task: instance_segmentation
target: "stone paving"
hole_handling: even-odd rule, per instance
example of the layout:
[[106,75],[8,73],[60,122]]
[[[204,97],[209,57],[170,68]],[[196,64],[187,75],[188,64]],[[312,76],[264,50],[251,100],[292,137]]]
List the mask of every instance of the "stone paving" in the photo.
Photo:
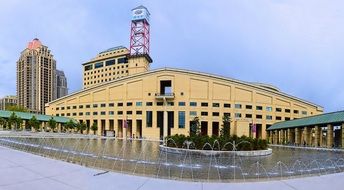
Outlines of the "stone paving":
[[78,165],[43,157],[2,147],[0,147],[0,190],[8,190],[27,189],[38,190],[42,189],[57,190],[71,189],[124,190],[159,190],[163,189],[184,190],[191,190],[195,189],[204,190],[225,190],[229,189],[242,190],[262,189],[265,190],[294,190],[296,189],[305,190],[309,189],[314,190],[321,190],[328,189],[335,190],[343,189],[344,185],[344,173],[340,173],[328,175],[294,179],[258,182],[232,183],[201,183],[169,180],[128,175],[112,172],[108,172],[85,167]]

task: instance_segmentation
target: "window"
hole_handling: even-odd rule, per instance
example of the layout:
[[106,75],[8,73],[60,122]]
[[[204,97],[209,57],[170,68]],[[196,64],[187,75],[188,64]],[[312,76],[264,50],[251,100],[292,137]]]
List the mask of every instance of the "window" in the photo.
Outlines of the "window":
[[142,106],[142,102],[136,102],[136,105],[137,107]]
[[263,108],[262,106],[256,106],[256,110],[260,111],[264,109]]
[[290,120],[290,117],[285,117],[286,122],[288,120]]
[[56,110],[59,110],[59,107],[57,107]]
[[101,111],[101,115],[106,115],[106,112],[105,111]]
[[299,111],[298,110],[294,110],[294,114],[299,114]]
[[190,102],[190,106],[195,107],[197,106],[197,102]]
[[279,116],[276,116],[276,120],[281,120],[283,119]]
[[106,107],[106,104],[101,104],[101,107]]
[[241,118],[241,113],[235,113],[235,118]]
[[136,115],[142,115],[142,111],[136,111]]
[[114,111],[109,111],[109,115],[114,115]]
[[77,106],[73,106],[72,109],[77,109]]
[[114,59],[110,60],[109,60],[105,62],[105,65],[108,66],[116,64],[116,60]]
[[302,111],[302,115],[307,115],[307,111]]
[[79,105],[79,109],[83,109],[83,105]]
[[109,107],[114,107],[114,103],[109,103]]
[[118,59],[118,64],[127,63],[128,63],[128,59],[125,57],[121,58]]
[[95,64],[95,69],[103,67],[103,62],[100,62],[98,63]]
[[174,106],[174,102],[167,102],[167,106]]
[[178,114],[178,127],[181,128],[185,128],[185,111],[179,111]]
[[79,116],[83,116],[83,112],[79,112]]
[[67,106],[67,110],[71,109],[70,108],[70,106]]
[[97,104],[93,104],[93,108],[97,108],[99,106]]
[[98,115],[98,112],[93,112],[93,115]]
[[87,71],[93,69],[93,65],[92,64],[84,66],[84,70]]
[[152,106],[154,104],[151,102],[146,102],[146,106]]
[[90,108],[90,105],[86,105],[86,108]]
[[191,111],[189,112],[190,116],[197,116],[197,112],[195,111]]
[[245,108],[248,109],[252,109],[252,105],[246,105]]
[[126,111],[127,115],[132,115],[132,111],[127,111],[127,113]]
[[231,106],[231,104],[225,103],[224,104],[224,108],[230,108]]
[[163,106],[163,102],[157,102],[157,106]]
[[201,107],[208,107],[208,103],[204,102],[202,102],[201,105]]
[[132,106],[132,102],[127,102],[127,106]]
[[271,112],[272,111],[272,107],[268,107],[270,106],[266,107],[266,111]]
[[280,108],[276,108],[276,112],[282,112],[282,109]]
[[213,107],[220,107],[220,104],[218,103],[213,103]]
[[65,114],[68,116],[70,116],[70,113]]
[[235,104],[235,108],[237,109],[241,109],[242,107],[242,105],[240,104]]
[[214,112],[213,111],[212,116],[219,116],[219,112]]
[[123,111],[119,111],[118,110],[117,115],[123,115]]
[[90,114],[90,112],[86,112],[85,116],[86,115],[89,116]]
[[152,111],[146,111],[146,123],[147,127],[152,127],[152,123],[153,113]]
[[208,112],[201,112],[201,116],[208,116]]
[[185,106],[185,102],[180,102],[179,101],[178,106]]
[[272,116],[270,115],[266,115],[266,120],[272,120]]
[[285,109],[286,114],[287,113],[290,113],[290,109]]
[[256,119],[262,119],[262,115],[256,115]]
[[248,118],[252,118],[252,114],[246,114],[245,117]]
[[223,114],[225,115],[223,116],[227,116],[230,117],[231,115],[231,114],[227,112]]
[[123,107],[123,103],[118,103],[117,106],[119,107]]

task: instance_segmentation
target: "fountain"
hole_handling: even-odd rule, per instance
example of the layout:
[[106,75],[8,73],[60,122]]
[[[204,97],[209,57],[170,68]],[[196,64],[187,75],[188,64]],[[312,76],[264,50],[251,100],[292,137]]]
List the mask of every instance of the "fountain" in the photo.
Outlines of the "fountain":
[[[244,141],[238,142],[229,142],[221,147],[219,142],[215,141],[211,144],[206,142],[200,151],[208,151],[206,155],[192,149],[196,146],[192,141],[186,141],[182,144],[185,151],[167,151],[161,148],[160,142],[147,141],[143,140],[126,140],[69,134],[64,134],[34,133],[26,134],[19,132],[12,132],[0,135],[0,146],[6,147],[59,160],[61,160],[104,170],[104,172],[111,171],[135,175],[139,175],[177,180],[230,182],[235,181],[260,180],[282,179],[335,173],[344,171],[344,153],[340,152],[319,150],[299,150],[290,148],[274,147],[273,154],[264,156],[241,156],[237,150],[237,147],[244,143],[249,143]],[[177,147],[173,139],[166,139],[165,143]],[[217,153],[228,149],[232,149],[231,153],[221,154]]]

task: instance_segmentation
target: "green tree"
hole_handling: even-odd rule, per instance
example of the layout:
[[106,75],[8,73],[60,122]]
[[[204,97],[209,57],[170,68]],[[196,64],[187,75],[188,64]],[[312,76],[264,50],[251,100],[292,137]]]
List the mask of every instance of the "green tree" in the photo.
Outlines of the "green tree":
[[67,129],[69,129],[71,131],[75,128],[75,124],[73,120],[71,118],[65,125]]
[[26,108],[22,106],[14,105],[9,105],[7,106],[6,107],[6,111],[21,112],[28,112],[30,111]]
[[98,129],[97,123],[94,122],[91,127],[92,132],[93,130],[93,132],[95,136],[96,132]]
[[9,130],[10,129],[12,129],[12,127],[15,123],[16,125],[17,116],[13,111],[12,113],[8,119]]
[[81,122],[80,125],[81,134],[83,134],[83,131],[87,129],[87,127],[85,123],[83,122]]
[[39,131],[40,123],[35,116],[31,116],[33,117],[28,121],[28,125],[33,128],[34,128],[36,132]]
[[57,123],[55,119],[52,117],[51,117],[48,122],[48,124],[52,131],[55,132],[56,126],[57,128]]
[[222,123],[222,127],[220,133],[221,136],[224,137],[229,137],[230,135],[231,125],[230,127],[231,120],[230,116],[226,114],[222,117],[223,125]]
[[5,119],[1,117],[0,118],[0,124],[2,127],[4,129],[7,122],[6,119]]
[[22,127],[23,121],[21,117],[17,117],[15,122],[16,124],[16,130],[19,130],[17,129],[22,130]]
[[199,117],[196,116],[191,122],[190,131],[190,136],[199,135],[200,135],[201,130],[200,129],[200,124]]

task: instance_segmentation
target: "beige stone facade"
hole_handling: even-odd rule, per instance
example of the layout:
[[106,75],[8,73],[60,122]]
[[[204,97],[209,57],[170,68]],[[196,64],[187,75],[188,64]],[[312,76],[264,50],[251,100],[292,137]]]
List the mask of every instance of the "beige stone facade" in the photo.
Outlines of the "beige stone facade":
[[[289,95],[270,85],[255,83],[251,83],[209,74],[177,69],[171,69],[167,68],[144,72],[143,67],[135,74],[106,77],[104,73],[111,71],[120,64],[103,67],[103,82],[98,82],[98,78],[84,79],[84,89],[46,104],[46,114],[71,117],[84,122],[90,127],[95,121],[98,126],[98,134],[103,135],[105,130],[114,130],[117,137],[138,137],[156,139],[172,134],[189,134],[191,121],[197,116],[200,120],[201,126],[201,133],[205,135],[219,135],[222,124],[222,117],[226,114],[231,116],[231,134],[252,136],[265,139],[267,128],[276,122],[298,118],[322,113],[322,107]],[[138,57],[142,62],[142,66],[147,66],[147,60],[143,57]],[[95,76],[89,71],[85,71],[84,77]],[[251,128],[252,124],[256,126],[256,133]],[[97,80],[96,85],[89,83],[88,82]]]
[[115,80],[132,74],[144,72],[149,70],[150,63],[152,62],[151,58],[147,55],[139,56],[130,56],[128,49],[122,46],[118,46],[104,51],[99,53],[96,57],[87,62],[83,64],[83,88],[87,88],[98,85],[102,83]]

